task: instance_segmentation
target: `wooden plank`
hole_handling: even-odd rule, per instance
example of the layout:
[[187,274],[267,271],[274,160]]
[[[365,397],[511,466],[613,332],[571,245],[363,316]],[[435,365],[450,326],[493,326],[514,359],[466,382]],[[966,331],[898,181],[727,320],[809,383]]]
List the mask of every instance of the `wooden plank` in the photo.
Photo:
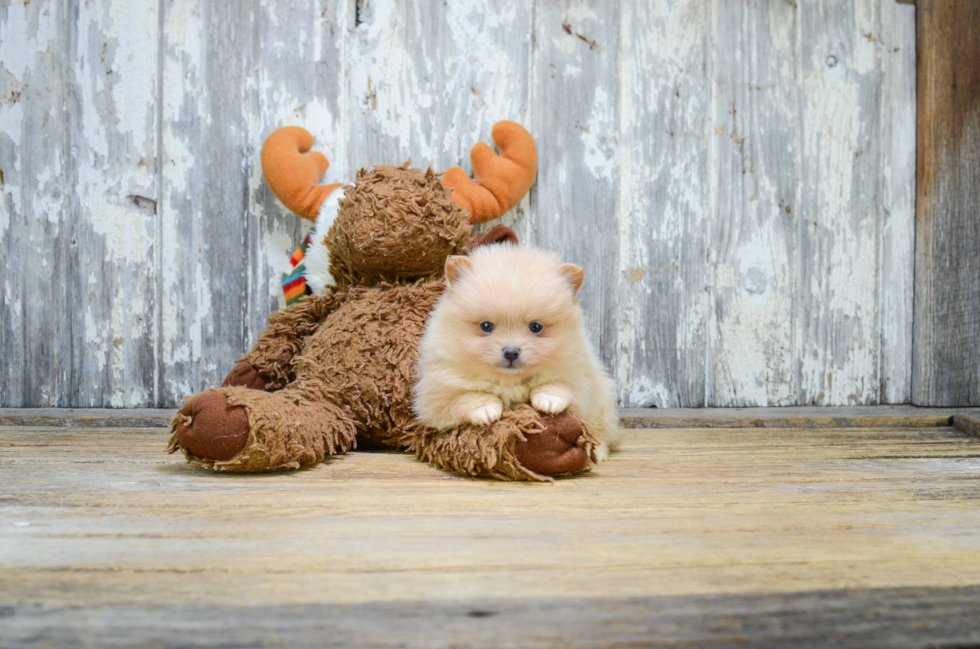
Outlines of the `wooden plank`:
[[797,277],[801,261],[797,253],[801,171],[797,23],[798,7],[793,3],[723,3],[713,15],[712,100],[711,164],[712,210],[715,216],[708,220],[710,277],[709,350],[706,403],[717,406],[777,406],[797,404],[799,396],[798,359],[795,352],[797,319]]
[[680,409],[620,409],[620,417],[623,427],[630,428],[750,428],[756,427],[773,428],[838,428],[861,427],[890,428],[942,427],[953,425],[953,417],[959,412],[970,413],[974,411],[965,409],[919,408],[912,406],[858,406],[850,407],[728,408]]
[[[618,411],[622,425],[627,428],[742,428],[762,427],[771,428],[857,427],[922,427],[951,426],[956,415],[971,418],[980,417],[980,410],[967,408],[923,408],[912,406],[858,406],[852,407],[720,408],[680,409],[625,408]],[[77,427],[90,428],[167,427],[173,414],[173,409],[110,409],[0,408],[0,425],[11,426]]]
[[955,427],[965,433],[974,437],[980,438],[980,413],[971,413],[967,414],[953,415],[952,422]]
[[350,96],[350,163],[353,170],[378,164],[398,164],[410,158],[416,166],[442,170],[458,164],[470,172],[469,150],[478,140],[489,141],[490,128],[497,120],[510,119],[527,124],[528,82],[528,60],[531,45],[530,0],[474,0],[463,3],[438,3],[384,0],[357,3],[353,30],[348,42],[348,92]]
[[348,116],[346,72],[347,66],[345,42],[350,28],[350,3],[339,0],[312,2],[308,0],[261,0],[252,2],[252,37],[255,44],[251,49],[247,83],[247,139],[244,155],[247,159],[248,207],[245,215],[248,231],[248,256],[245,262],[249,290],[245,323],[245,348],[252,346],[259,330],[265,328],[269,314],[284,305],[280,276],[288,266],[288,261],[309,230],[310,224],[284,208],[265,184],[259,160],[262,142],[274,130],[285,125],[301,125],[314,135],[316,149],[328,155],[330,167],[323,182],[352,181],[353,174],[348,163]]
[[66,403],[82,406],[133,407],[155,402],[156,302],[157,134],[157,58],[159,27],[157,4],[115,1],[99,3],[80,3],[73,15],[71,125],[72,202],[68,217],[71,223],[71,307],[65,315],[70,318],[72,377]]
[[798,28],[800,45],[802,190],[799,217],[798,319],[795,355],[800,361],[799,405],[855,405],[877,403],[879,392],[879,337],[866,335],[880,326],[877,302],[880,222],[878,170],[881,87],[875,40],[880,37],[879,2],[836,0],[818,3],[800,3]]
[[72,233],[71,212],[74,163],[69,146],[72,27],[67,3],[38,1],[33,3],[5,2],[0,7],[0,179],[0,292],[0,406],[66,406],[71,403],[72,319]]
[[881,19],[880,39],[875,40],[881,69],[879,183],[881,220],[880,249],[878,255],[879,292],[878,296],[879,324],[877,335],[879,339],[878,402],[883,404],[908,403],[911,397],[912,377],[912,340],[915,228],[916,125],[915,104],[916,89],[915,7],[884,1],[880,5]]
[[672,647],[687,645],[702,647],[783,647],[789,642],[795,647],[888,648],[973,647],[980,639],[975,622],[980,586],[957,588],[911,588],[819,591],[773,595],[723,595],[645,598],[531,598],[515,602],[477,598],[453,602],[395,602],[290,606],[233,607],[189,606],[178,603],[152,608],[135,604],[98,608],[74,608],[17,604],[5,609],[5,623],[0,637],[9,648],[82,644],[101,647],[148,646],[186,642],[195,647],[260,646],[321,647],[458,647],[462,648],[533,647]]
[[258,161],[258,151],[249,147],[248,130],[253,108],[246,100],[253,51],[252,6],[216,1],[202,3],[179,0],[163,4],[162,119],[162,193],[158,238],[160,242],[159,323],[159,405],[177,404],[184,396],[219,383],[245,347],[245,315],[248,311],[248,278],[244,260],[249,258],[248,242],[249,174]]
[[175,409],[97,409],[93,408],[81,409],[35,408],[0,408],[0,426],[80,427],[87,428],[168,428]]
[[583,307],[587,331],[607,370],[615,377],[619,354],[615,335],[617,316],[616,301],[620,282],[618,229],[619,145],[617,135],[618,89],[617,66],[619,60],[617,4],[567,0],[535,3],[532,99],[533,117],[539,152],[539,168],[530,243],[558,252],[563,260],[581,265],[586,269],[584,285],[579,295]]
[[620,406],[696,407],[705,405],[707,338],[707,241],[705,218],[709,203],[709,169],[703,146],[710,133],[711,96],[708,54],[710,50],[711,16],[708,5],[698,0],[665,3],[648,0],[625,0],[620,3],[620,103],[619,138],[621,142],[619,244],[618,347],[621,355],[616,376],[620,390]]
[[976,36],[980,23],[980,5],[949,0],[920,0],[917,5],[918,63],[917,106],[918,125],[916,219],[914,342],[912,402],[921,405],[980,405],[980,254],[980,219],[976,210],[980,200],[980,41]]
[[[307,471],[261,476],[223,476],[201,470],[163,453],[164,431],[0,428],[0,517],[10,524],[0,526],[0,645],[17,646],[74,633],[102,647],[103,630],[122,642],[166,629],[171,642],[238,644],[235,634],[253,631],[251,643],[309,639],[335,615],[347,619],[330,638],[340,643],[373,613],[370,641],[429,621],[431,633],[448,633],[446,643],[493,642],[495,647],[522,629],[541,645],[646,644],[672,628],[691,644],[739,640],[815,638],[818,631],[894,646],[924,637],[951,637],[974,617],[980,578],[980,551],[971,540],[980,525],[980,443],[952,429],[744,430],[727,436],[716,430],[629,431],[622,450],[587,477],[541,486],[454,479],[397,452],[353,453]],[[485,635],[475,621],[496,617],[508,629]],[[540,621],[567,619],[582,620],[547,632]]]

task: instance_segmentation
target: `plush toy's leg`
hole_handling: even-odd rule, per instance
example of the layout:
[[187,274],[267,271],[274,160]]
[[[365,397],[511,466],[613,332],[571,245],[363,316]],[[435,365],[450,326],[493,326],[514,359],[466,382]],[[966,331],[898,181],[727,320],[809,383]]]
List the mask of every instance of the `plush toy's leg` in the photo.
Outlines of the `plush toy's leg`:
[[257,472],[293,469],[321,462],[327,455],[343,453],[355,445],[357,427],[343,407],[326,400],[310,400],[286,390],[272,393],[238,387],[207,390],[188,400],[172,419],[170,451],[182,450],[188,461],[219,471],[236,472]]
[[293,380],[292,358],[302,350],[307,337],[314,333],[331,312],[345,299],[346,293],[332,293],[325,296],[309,296],[271,315],[267,327],[251,350],[239,360],[238,364],[225,379],[223,386],[240,386],[269,391],[280,390]]
[[442,469],[465,475],[491,477],[503,480],[548,481],[550,476],[588,471],[591,467],[592,454],[597,443],[588,433],[579,419],[568,413],[549,417],[541,415],[529,406],[521,406],[504,412],[500,420],[490,426],[465,425],[441,431],[416,427],[407,432],[403,441],[408,448],[415,451],[419,459]]

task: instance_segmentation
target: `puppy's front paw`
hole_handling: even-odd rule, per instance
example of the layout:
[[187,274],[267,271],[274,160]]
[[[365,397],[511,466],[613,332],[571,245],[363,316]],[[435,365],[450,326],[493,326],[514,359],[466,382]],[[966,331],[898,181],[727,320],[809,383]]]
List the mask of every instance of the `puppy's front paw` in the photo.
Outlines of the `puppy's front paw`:
[[568,401],[561,396],[542,391],[532,395],[531,400],[532,406],[537,410],[546,414],[555,414],[563,412],[568,408]]
[[470,422],[475,425],[482,426],[487,426],[499,420],[502,414],[502,403],[498,402],[481,406],[476,408],[469,413]]
[[609,446],[605,441],[596,446],[593,452],[594,458],[596,462],[602,462],[606,461],[609,457],[610,451]]

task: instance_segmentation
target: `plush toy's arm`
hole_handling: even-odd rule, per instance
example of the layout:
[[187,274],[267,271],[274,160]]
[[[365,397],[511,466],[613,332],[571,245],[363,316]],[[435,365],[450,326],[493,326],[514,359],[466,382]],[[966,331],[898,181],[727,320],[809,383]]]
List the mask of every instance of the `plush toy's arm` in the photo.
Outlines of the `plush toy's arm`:
[[[341,304],[346,297],[346,293],[332,292],[324,296],[308,296],[293,304],[271,315],[267,327],[250,352],[239,359],[239,366],[229,374],[229,379],[246,364],[256,373],[264,384],[263,389],[273,391],[280,389],[293,380],[291,360],[302,349],[305,339],[316,331],[325,318]],[[226,379],[226,385],[248,385],[242,382],[230,382]]]
[[504,411],[500,420],[490,426],[465,425],[445,430],[437,430],[420,426],[408,432],[401,441],[410,450],[415,451],[419,459],[441,469],[464,475],[523,481],[549,481],[550,476],[588,471],[591,467],[592,456],[596,443],[576,417],[568,413],[550,417],[538,414],[532,407],[526,405]]

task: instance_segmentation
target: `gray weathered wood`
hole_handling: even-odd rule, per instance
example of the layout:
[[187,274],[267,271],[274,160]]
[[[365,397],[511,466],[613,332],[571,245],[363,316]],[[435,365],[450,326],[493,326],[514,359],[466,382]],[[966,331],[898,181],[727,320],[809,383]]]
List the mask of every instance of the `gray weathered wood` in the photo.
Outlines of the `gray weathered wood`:
[[[967,423],[980,421],[980,410],[967,408],[925,408],[904,405],[898,406],[880,406],[748,408],[694,408],[690,409],[626,408],[618,410],[623,428],[732,428],[897,427],[928,427],[956,425],[962,430],[968,430],[955,421],[958,417]],[[27,426],[101,428],[168,428],[173,415],[173,409],[118,409],[0,408],[0,426]]]
[[880,74],[877,64],[878,2],[855,3],[850,0],[835,0],[821,3],[799,3],[801,118],[801,201],[797,224],[799,241],[797,343],[795,351],[800,378],[798,403],[819,405],[875,403],[878,399],[879,337],[865,334],[880,327],[877,305],[878,247],[880,232],[878,179]]
[[466,649],[510,647],[553,648],[675,647],[679,646],[767,648],[871,648],[974,647],[980,640],[974,617],[980,602],[980,586],[955,588],[916,587],[763,594],[614,598],[531,598],[515,601],[475,598],[445,602],[373,602],[354,604],[202,607],[172,603],[164,608],[133,605],[84,608],[17,604],[4,609],[5,623],[0,638],[9,649],[81,644],[106,648],[160,646],[209,648],[234,646],[315,648],[400,646],[407,649],[441,647]]
[[347,48],[351,169],[404,162],[410,157],[415,165],[442,170],[458,164],[470,172],[469,150],[477,141],[489,141],[490,130],[494,122],[505,118],[527,123],[528,59],[530,53],[532,3],[526,0],[472,0],[468,2],[437,3],[389,0],[385,2],[358,2]]
[[980,177],[980,38],[980,5],[949,0],[920,0],[917,6],[919,44],[918,63],[918,173],[916,215],[914,351],[912,402],[924,405],[966,405],[980,403]]
[[72,331],[73,251],[77,243],[73,238],[72,206],[75,166],[70,147],[70,87],[72,71],[68,57],[74,38],[74,25],[65,2],[6,2],[0,5],[0,169],[3,177],[0,183],[0,292],[0,403],[29,406],[66,406],[72,404],[72,336],[84,337]]
[[165,430],[48,428],[0,426],[0,647],[165,646],[535,646],[642,647],[660,642],[683,646],[969,646],[976,641],[980,555],[974,539],[980,523],[980,441],[951,428],[782,429],[627,431],[622,449],[588,475],[542,486],[450,477],[399,452],[351,452],[305,471],[254,476],[216,475],[163,452]]
[[72,13],[74,28],[67,60],[72,65],[69,102],[72,205],[65,215],[71,234],[71,299],[65,316],[71,320],[71,390],[67,402],[72,405],[130,407],[155,403],[157,279],[156,250],[160,243],[156,235],[158,174],[157,163],[157,49],[159,33],[157,5],[114,0],[100,3],[79,3]]
[[710,217],[708,159],[705,144],[712,132],[709,63],[711,13],[709,3],[693,0],[666,3],[643,0],[624,0],[620,5],[620,136],[621,146],[619,239],[618,344],[621,356],[616,377],[623,406],[704,406],[706,381],[708,281],[706,219]]
[[722,2],[713,16],[712,79],[712,125],[709,134],[713,218],[707,219],[711,276],[708,288],[708,353],[705,402],[710,405],[740,406],[797,404],[799,397],[798,357],[796,353],[797,309],[799,302],[796,279],[805,260],[798,255],[798,230],[801,180],[797,18],[799,9],[794,3],[776,2]]
[[539,154],[538,178],[533,207],[536,215],[526,239],[531,243],[559,253],[564,260],[582,265],[586,270],[584,284],[579,295],[585,311],[585,323],[591,339],[610,373],[615,376],[619,354],[616,336],[619,238],[618,209],[619,173],[619,149],[617,123],[619,90],[616,69],[619,51],[616,3],[601,3],[567,0],[560,2],[539,2],[535,13],[534,40],[536,48],[531,75],[533,116]]
[[282,307],[281,276],[288,266],[287,261],[309,230],[310,224],[285,209],[265,184],[258,158],[262,143],[269,133],[284,125],[301,124],[314,135],[316,148],[328,156],[330,164],[325,183],[349,179],[347,117],[346,54],[345,45],[349,28],[350,2],[342,1],[277,0],[251,3],[253,43],[248,54],[250,58],[246,94],[247,142],[244,153],[250,160],[248,179],[248,207],[243,217],[248,223],[248,252],[246,268],[249,290],[245,317],[244,345],[249,348],[266,324],[268,314]]
[[916,100],[915,7],[882,1],[881,6],[881,35],[878,41],[882,91],[880,106],[881,139],[879,161],[881,227],[879,261],[878,330],[880,353],[878,376],[880,403],[908,403],[911,397],[912,383],[912,340],[914,274],[909,270],[914,266],[915,226],[915,192],[916,160],[915,156]]
[[[588,267],[583,302],[592,336],[616,380],[622,406],[738,406],[902,403],[911,397],[914,7],[868,0],[816,3],[626,0],[616,3],[469,0],[449,3],[288,0],[65,3],[0,1],[0,273],[0,404],[18,406],[166,406],[219,381],[281,301],[278,276],[309,226],[284,210],[264,185],[257,157],[265,135],[283,124],[303,124],[332,162],[326,181],[351,180],[357,167],[412,160],[420,166],[469,168],[468,151],[500,118],[527,124],[540,145],[539,179],[529,198],[503,219],[521,236]],[[934,252],[920,240],[920,299],[918,393],[956,388],[957,396],[928,403],[978,401],[974,300],[955,298],[953,284],[977,285],[969,222]],[[968,146],[957,166],[967,180],[977,165]],[[919,219],[944,233],[944,216]],[[942,193],[957,190],[937,175]]]
[[248,311],[247,292],[249,177],[258,160],[258,150],[249,146],[248,131],[252,108],[247,101],[254,48],[252,23],[253,11],[249,3],[179,1],[164,3],[162,81],[162,183],[160,236],[162,240],[158,352],[160,361],[159,404],[172,404],[206,386],[218,384],[245,347],[245,315]]

